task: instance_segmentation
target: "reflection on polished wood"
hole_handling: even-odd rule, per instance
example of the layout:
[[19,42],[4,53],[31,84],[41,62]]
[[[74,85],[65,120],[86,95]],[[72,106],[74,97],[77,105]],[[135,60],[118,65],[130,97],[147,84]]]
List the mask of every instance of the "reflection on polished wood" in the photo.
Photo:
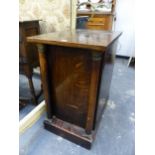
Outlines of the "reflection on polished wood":
[[[117,32],[107,32],[103,31],[91,30],[79,30],[71,32],[61,32],[46,34],[30,37],[28,38],[28,42],[38,44],[38,48],[40,61],[41,72],[45,99],[47,107],[47,120],[44,121],[45,128],[82,146],[90,149],[96,133],[102,111],[108,98],[113,67],[115,53],[117,40],[121,33]],[[100,98],[102,101],[101,103]]]
[[112,42],[116,39],[117,39],[120,34],[121,33],[117,32],[114,33],[110,31],[92,30],[78,30],[74,31],[56,32],[54,33],[44,34],[28,38],[28,42],[32,42],[51,45],[57,45],[69,47],[75,47],[88,49],[97,50],[100,52],[104,52],[105,48]]

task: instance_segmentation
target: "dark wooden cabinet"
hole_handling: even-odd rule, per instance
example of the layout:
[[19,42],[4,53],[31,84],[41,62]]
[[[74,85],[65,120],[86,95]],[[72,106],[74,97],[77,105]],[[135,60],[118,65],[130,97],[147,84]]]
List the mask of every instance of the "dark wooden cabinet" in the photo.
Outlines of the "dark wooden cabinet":
[[[33,68],[40,66],[39,65],[39,61],[37,49],[36,45],[34,45],[27,43],[26,37],[35,35],[39,34],[39,22],[38,20],[35,20],[31,21],[20,21],[19,24],[19,65],[20,73],[24,74],[28,78],[31,94],[32,97],[31,97],[34,104],[37,104],[37,99],[36,94],[34,89],[33,80],[32,82]],[[20,97],[20,100],[24,100],[22,99],[26,97]]]
[[71,32],[59,32],[34,36],[28,38],[28,42],[37,44],[39,53],[41,71],[43,86],[44,93],[47,109],[47,118],[44,122],[45,128],[84,147],[90,149],[95,136],[101,115],[105,105],[108,98],[113,68],[117,40],[121,34],[116,32],[109,32],[93,30],[78,30]]

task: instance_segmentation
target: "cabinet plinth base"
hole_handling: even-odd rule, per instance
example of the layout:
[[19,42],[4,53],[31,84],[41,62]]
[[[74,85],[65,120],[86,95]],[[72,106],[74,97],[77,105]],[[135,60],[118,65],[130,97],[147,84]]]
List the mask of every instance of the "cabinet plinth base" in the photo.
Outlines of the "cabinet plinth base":
[[93,142],[94,138],[94,133],[92,130],[92,134],[88,135],[86,134],[84,129],[80,127],[64,121],[59,119],[55,117],[51,119],[48,119],[44,120],[44,126],[46,130],[47,128],[47,130],[52,132],[64,138],[81,146],[87,149],[91,149],[91,146]]

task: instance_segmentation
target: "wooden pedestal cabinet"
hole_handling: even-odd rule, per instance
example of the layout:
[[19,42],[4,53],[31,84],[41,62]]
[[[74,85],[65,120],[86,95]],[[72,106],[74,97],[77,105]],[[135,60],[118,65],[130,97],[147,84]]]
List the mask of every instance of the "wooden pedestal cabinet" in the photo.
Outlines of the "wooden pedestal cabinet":
[[90,149],[95,136],[101,115],[105,105],[108,98],[113,68],[117,40],[121,34],[121,33],[114,32],[116,33],[94,30],[75,30],[77,31],[59,32],[53,33],[40,35],[31,37],[28,38],[28,42],[37,44],[39,54],[41,71],[43,86],[44,93],[47,109],[47,118],[44,122],[45,128],[50,131],[71,141],[88,149]]

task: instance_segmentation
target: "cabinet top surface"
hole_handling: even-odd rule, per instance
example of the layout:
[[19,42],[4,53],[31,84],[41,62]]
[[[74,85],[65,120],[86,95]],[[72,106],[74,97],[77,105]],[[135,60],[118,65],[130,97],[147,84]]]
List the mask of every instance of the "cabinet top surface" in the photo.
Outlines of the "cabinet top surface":
[[35,20],[19,20],[19,22],[20,24],[33,22],[38,22],[42,20],[37,19]]
[[62,46],[73,47],[90,49],[102,51],[106,48],[115,40],[121,35],[121,32],[116,32],[97,30],[84,30],[77,29],[79,30],[71,31],[55,32],[51,33],[38,35],[36,36],[28,37],[27,40],[29,42],[39,44],[57,45]]

